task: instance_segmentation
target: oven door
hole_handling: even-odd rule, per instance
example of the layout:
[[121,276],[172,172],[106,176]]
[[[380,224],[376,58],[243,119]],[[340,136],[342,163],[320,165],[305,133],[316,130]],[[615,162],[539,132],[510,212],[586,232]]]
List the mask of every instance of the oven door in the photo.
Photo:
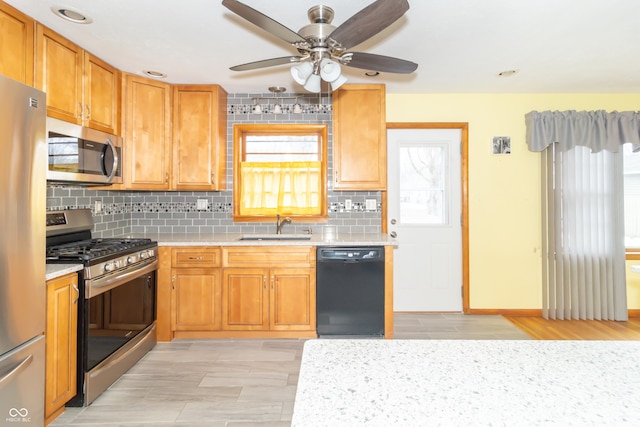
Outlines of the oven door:
[[87,406],[154,347],[156,343],[155,321],[156,317],[156,269],[127,278],[126,282],[113,286],[91,297],[85,296],[79,312],[78,333],[78,395],[66,405],[71,406]]

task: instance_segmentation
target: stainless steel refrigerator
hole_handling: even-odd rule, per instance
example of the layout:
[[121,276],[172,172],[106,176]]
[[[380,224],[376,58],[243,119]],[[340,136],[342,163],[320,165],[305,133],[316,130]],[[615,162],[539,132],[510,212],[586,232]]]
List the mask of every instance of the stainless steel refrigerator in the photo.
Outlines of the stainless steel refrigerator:
[[45,330],[46,289],[45,284],[45,228],[47,155],[46,136],[46,105],[44,93],[21,83],[0,75],[0,426],[44,426]]

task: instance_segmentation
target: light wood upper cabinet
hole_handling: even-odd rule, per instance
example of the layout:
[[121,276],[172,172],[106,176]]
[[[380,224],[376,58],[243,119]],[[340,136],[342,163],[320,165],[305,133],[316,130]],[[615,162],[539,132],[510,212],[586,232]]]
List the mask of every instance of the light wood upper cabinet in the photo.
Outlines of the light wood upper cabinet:
[[84,56],[84,99],[85,123],[88,127],[109,133],[120,135],[121,78],[121,72],[100,59],[85,51]]
[[47,92],[47,114],[58,119],[86,126],[109,133],[119,134],[119,119],[121,76],[119,71],[48,28],[37,24],[36,47],[37,54],[36,65],[36,88]]
[[386,138],[385,85],[364,85],[355,84],[343,86],[333,93],[333,158],[334,190],[386,190],[387,183],[386,174]]
[[37,24],[37,34],[36,87],[47,93],[47,115],[76,124],[82,124],[83,50],[78,46],[42,25]]
[[124,139],[123,180],[125,189],[146,190],[168,190],[170,186],[171,160],[171,86],[167,84],[150,79],[129,74],[125,74],[123,78],[124,94],[123,119]]
[[227,117],[226,112],[227,94],[219,85],[178,85],[173,87],[173,163],[172,188],[176,190],[195,191],[207,191],[224,190],[226,186],[226,131]]
[[30,86],[34,86],[34,43],[35,21],[7,4],[0,1],[0,73]]
[[76,367],[78,296],[78,274],[72,273],[47,282],[46,346],[45,367],[45,416],[48,423],[63,411],[65,403],[76,395]]

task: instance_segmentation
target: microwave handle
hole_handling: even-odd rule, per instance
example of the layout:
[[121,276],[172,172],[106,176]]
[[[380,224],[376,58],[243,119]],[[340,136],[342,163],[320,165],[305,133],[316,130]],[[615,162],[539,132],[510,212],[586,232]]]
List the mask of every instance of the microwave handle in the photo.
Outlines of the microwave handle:
[[[105,143],[106,147],[105,148],[105,152],[107,148],[111,149],[113,153],[113,165],[111,174],[107,177],[107,181],[110,182],[113,178],[117,172],[118,168],[119,162],[118,154],[116,149],[112,143],[108,138]],[[104,164],[103,167],[106,174],[106,168]]]

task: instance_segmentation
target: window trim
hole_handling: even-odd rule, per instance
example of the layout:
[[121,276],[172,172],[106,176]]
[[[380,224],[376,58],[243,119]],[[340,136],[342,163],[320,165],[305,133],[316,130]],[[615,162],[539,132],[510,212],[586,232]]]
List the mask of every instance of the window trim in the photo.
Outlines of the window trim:
[[294,219],[305,222],[328,222],[328,185],[327,181],[328,159],[328,124],[235,124],[233,134],[233,222],[259,222],[276,221],[275,215],[238,215],[240,202],[240,164],[244,157],[244,142],[247,135],[281,135],[285,136],[292,135],[313,135],[318,136],[320,140],[319,144],[321,168],[321,215],[290,215]]

